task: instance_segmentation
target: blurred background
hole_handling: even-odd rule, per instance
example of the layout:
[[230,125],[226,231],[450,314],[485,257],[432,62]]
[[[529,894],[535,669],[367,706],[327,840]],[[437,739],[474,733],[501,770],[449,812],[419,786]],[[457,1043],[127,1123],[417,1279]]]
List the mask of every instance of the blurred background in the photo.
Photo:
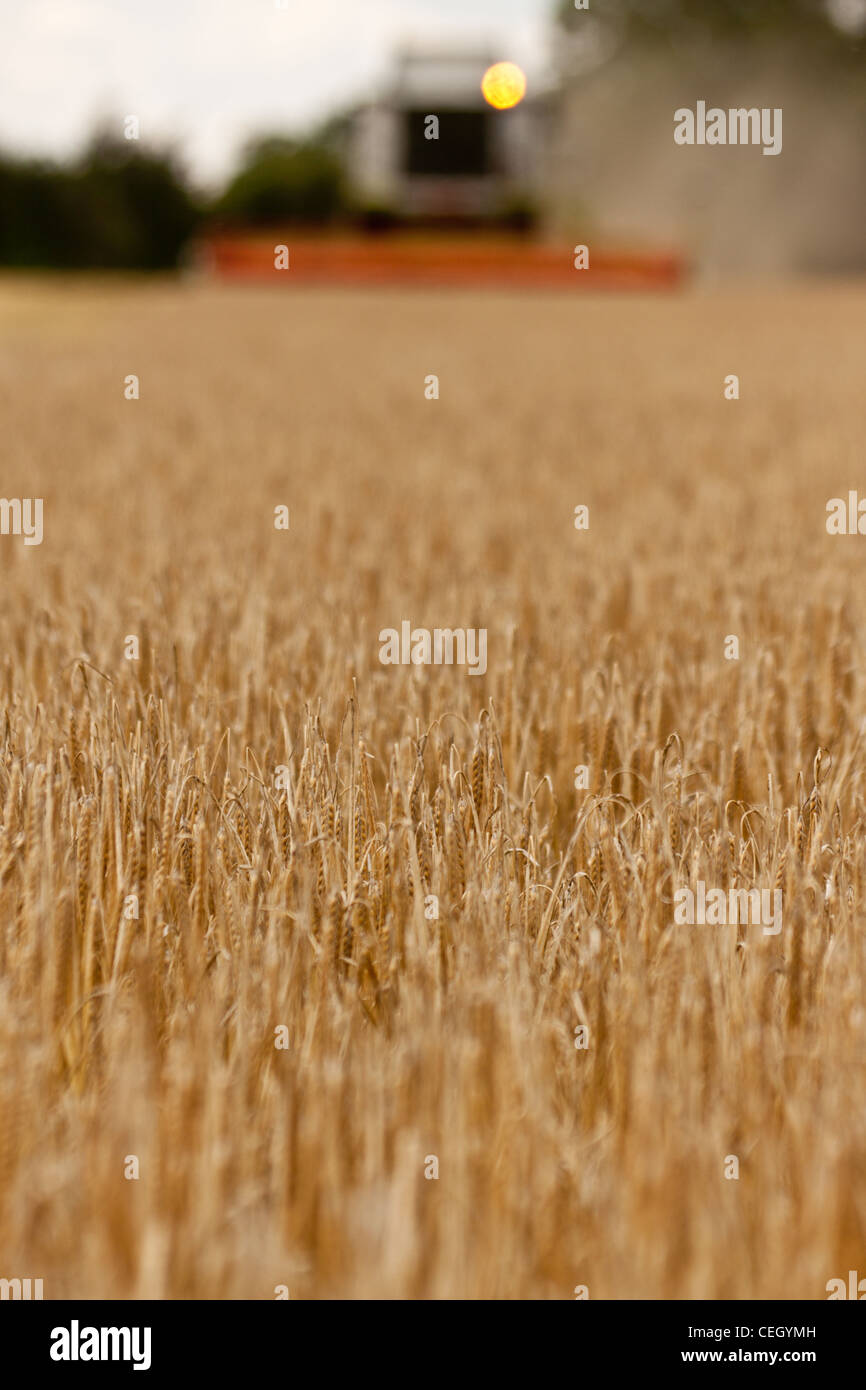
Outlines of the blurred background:
[[[411,232],[592,243],[594,250],[671,253],[702,275],[859,271],[866,268],[866,0],[592,0],[587,10],[568,0],[374,0],[260,0],[243,6],[226,0],[109,4],[102,0],[3,0],[0,54],[0,263],[4,266],[157,270],[194,264],[214,272],[256,268],[256,234],[283,230],[329,237],[399,237]],[[784,108],[784,147],[779,158],[762,158],[759,149],[679,147],[673,141],[673,111],[700,100],[711,105]],[[527,95],[513,110],[495,111],[481,95],[481,77],[490,63],[508,59],[527,74]],[[440,119],[439,140],[425,139],[425,117]],[[228,237],[246,256],[216,255]]]

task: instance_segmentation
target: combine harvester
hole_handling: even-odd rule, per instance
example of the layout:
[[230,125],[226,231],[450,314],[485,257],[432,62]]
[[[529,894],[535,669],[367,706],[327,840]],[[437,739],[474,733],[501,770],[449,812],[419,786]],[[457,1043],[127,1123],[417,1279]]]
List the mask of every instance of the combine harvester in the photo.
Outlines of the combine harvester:
[[[547,288],[673,288],[681,282],[686,268],[678,255],[588,248],[588,268],[576,269],[576,247],[537,239],[534,232],[538,209],[544,203],[545,159],[553,106],[549,95],[525,96],[525,78],[513,64],[492,62],[490,53],[408,49],[399,54],[393,79],[381,97],[354,110],[347,123],[343,157],[360,219],[357,230],[323,233],[272,231],[207,237],[197,248],[197,265],[220,280],[280,282],[293,287],[370,285]],[[288,246],[290,274],[275,267],[275,245]]]

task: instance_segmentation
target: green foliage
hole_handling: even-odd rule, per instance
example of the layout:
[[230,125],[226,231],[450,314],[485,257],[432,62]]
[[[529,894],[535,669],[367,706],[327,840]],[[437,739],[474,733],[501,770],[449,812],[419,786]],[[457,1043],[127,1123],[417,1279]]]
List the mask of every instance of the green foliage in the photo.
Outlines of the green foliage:
[[70,166],[0,156],[0,265],[162,270],[176,265],[181,251],[199,219],[199,211],[171,155],[141,150],[138,144],[98,133],[82,158]]
[[346,210],[342,164],[328,144],[312,140],[303,142],[273,135],[256,141],[247,148],[240,168],[214,207],[216,215],[232,222],[262,226],[295,222],[317,225],[330,223]]
[[[95,135],[82,158],[66,165],[0,155],[0,265],[25,267],[92,268],[158,270],[177,266],[186,242],[201,223],[204,212],[171,154],[148,149],[102,130]],[[341,131],[336,123],[316,139],[300,142],[280,137],[261,138],[246,148],[240,169],[209,211],[228,224],[256,226],[290,222],[323,225],[346,211],[342,166],[333,148]]]

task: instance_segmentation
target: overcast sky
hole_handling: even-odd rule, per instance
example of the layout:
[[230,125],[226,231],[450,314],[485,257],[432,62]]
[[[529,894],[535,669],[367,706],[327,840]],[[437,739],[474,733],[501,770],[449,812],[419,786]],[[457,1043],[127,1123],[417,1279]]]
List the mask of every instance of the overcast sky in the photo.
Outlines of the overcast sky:
[[375,89],[395,44],[408,37],[438,43],[453,38],[491,38],[500,56],[514,59],[532,76],[544,72],[552,0],[280,0],[215,0],[0,0],[0,147],[17,152],[62,155],[75,151],[99,117],[137,115],[143,138],[176,138],[194,175],[209,182],[224,175],[244,138],[263,130],[297,129]]

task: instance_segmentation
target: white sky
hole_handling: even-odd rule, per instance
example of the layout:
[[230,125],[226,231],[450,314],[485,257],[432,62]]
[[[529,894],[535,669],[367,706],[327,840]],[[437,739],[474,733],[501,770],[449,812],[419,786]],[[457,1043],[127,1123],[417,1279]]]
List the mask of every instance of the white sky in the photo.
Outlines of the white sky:
[[386,70],[393,46],[408,37],[434,43],[457,39],[491,40],[498,56],[519,62],[531,78],[544,72],[553,0],[282,0],[286,8],[277,8],[277,0],[0,0],[0,147],[8,151],[64,156],[76,150],[99,118],[137,115],[143,139],[175,140],[195,177],[210,182],[225,176],[243,139],[262,131],[298,129],[372,91]]

